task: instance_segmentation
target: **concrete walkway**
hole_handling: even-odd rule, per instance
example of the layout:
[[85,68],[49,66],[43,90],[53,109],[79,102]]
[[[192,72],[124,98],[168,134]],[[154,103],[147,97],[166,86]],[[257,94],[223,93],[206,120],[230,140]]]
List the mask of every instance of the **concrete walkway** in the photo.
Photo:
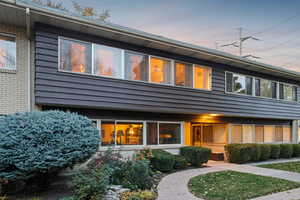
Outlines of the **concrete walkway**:
[[[208,173],[221,171],[228,170],[250,173],[258,175],[269,176],[277,178],[284,179],[297,182],[300,182],[300,174],[298,173],[290,172],[279,170],[263,168],[260,168],[253,165],[240,165],[228,163],[211,161],[204,168],[194,169],[181,171],[168,175],[162,179],[158,186],[158,200],[200,200],[189,192],[187,185],[190,179],[196,176]],[[257,200],[295,200],[296,195],[298,200],[300,197],[300,189],[295,189],[288,191],[269,195],[262,197],[254,199]]]

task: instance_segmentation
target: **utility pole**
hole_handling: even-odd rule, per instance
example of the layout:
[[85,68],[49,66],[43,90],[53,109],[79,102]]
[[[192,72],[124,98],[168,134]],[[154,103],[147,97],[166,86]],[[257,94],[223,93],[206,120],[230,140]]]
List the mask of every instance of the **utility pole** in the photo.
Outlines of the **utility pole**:
[[242,56],[242,27],[240,27],[239,30],[239,55]]
[[243,37],[243,29],[241,26],[239,29],[238,27],[239,33],[239,37],[238,41],[237,41],[223,45],[219,46],[222,47],[231,46],[238,47],[239,49],[239,56],[245,58],[251,57],[254,58],[258,58],[260,57],[249,55],[243,56],[243,42],[245,42],[245,41],[250,39],[254,40],[259,41],[259,39],[252,36],[251,35]]

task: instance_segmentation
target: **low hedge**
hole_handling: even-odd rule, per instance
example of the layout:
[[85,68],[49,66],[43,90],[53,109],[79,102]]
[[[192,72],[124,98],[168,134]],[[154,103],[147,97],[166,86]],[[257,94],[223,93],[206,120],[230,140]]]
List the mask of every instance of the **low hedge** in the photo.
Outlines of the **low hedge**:
[[271,149],[271,153],[270,158],[273,159],[278,159],[280,156],[280,148],[281,150],[280,145],[276,144],[272,144],[271,146],[270,144]]
[[188,165],[188,163],[186,159],[184,159],[186,158],[180,155],[174,155],[175,161],[174,168],[177,169],[185,169]]
[[281,144],[280,147],[280,158],[291,158],[293,154],[293,144]]
[[226,156],[229,162],[236,163],[240,163],[238,164],[249,162],[263,161],[267,160],[271,158],[273,159],[282,158],[290,158],[293,156],[298,157],[296,156],[300,156],[300,143],[299,145],[293,144],[282,144],[278,145],[274,144],[227,144],[229,145],[225,145],[225,150]]
[[207,148],[197,147],[187,146],[189,147],[181,147],[180,150],[180,155],[184,156],[187,161],[188,162],[192,165],[198,167],[202,166],[202,164],[207,163],[211,155],[211,150]]
[[293,157],[300,157],[300,144],[293,144]]
[[260,160],[263,161],[270,159],[271,153],[271,145],[265,144],[261,144],[260,146],[259,144],[261,153]]
[[174,155],[166,151],[162,150],[158,149],[160,150],[154,150],[152,151],[153,155],[154,156],[150,159],[152,167],[156,170],[163,172],[168,172],[173,170],[174,169],[175,159]]
[[240,163],[238,164],[249,162],[253,157],[253,146],[251,146],[247,144],[227,144],[229,145],[225,145],[225,153],[227,158],[229,162],[234,163]]

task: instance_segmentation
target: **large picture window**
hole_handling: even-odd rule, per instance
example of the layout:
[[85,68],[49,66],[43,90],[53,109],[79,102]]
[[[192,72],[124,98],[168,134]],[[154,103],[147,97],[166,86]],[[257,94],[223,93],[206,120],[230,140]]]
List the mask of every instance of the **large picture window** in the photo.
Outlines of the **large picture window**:
[[159,144],[180,144],[181,142],[181,126],[180,124],[168,123],[159,123]]
[[212,71],[211,68],[197,65],[195,65],[194,68],[194,88],[202,89],[207,90],[211,90],[211,75]]
[[94,45],[94,72],[96,75],[113,77],[117,78],[121,78],[122,74],[122,63],[121,50],[116,48],[100,45]]
[[151,57],[150,62],[150,76],[151,82],[158,83],[167,84],[171,84],[171,61],[169,60],[156,57]]
[[125,54],[125,78],[129,80],[133,80],[148,81],[148,58],[146,55],[130,52],[126,51]]
[[81,73],[92,73],[92,65],[91,61],[92,57],[92,53],[91,44],[67,39],[60,38],[60,69],[66,71],[76,72]]
[[192,64],[189,64],[178,62],[176,60],[175,65],[174,75],[175,79],[175,85],[178,86],[193,87],[193,83],[192,82],[193,78],[192,76],[193,72],[193,68]]
[[7,34],[0,33],[0,69],[8,69],[15,70],[16,68],[16,45],[15,36],[14,36]]
[[181,128],[181,123],[161,122],[132,121],[105,120],[98,120],[99,124],[98,124],[101,135],[101,146],[116,146],[131,145],[144,145],[177,144],[181,144],[181,137],[182,133]]

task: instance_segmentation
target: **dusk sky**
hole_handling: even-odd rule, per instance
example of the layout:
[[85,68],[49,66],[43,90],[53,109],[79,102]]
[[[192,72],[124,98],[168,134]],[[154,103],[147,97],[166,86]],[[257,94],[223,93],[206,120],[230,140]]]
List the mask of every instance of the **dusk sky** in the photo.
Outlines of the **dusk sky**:
[[[238,38],[238,28],[243,26],[243,36],[253,35],[262,41],[249,40],[244,42],[243,55],[251,54],[260,57],[257,61],[271,64],[299,71],[300,73],[300,60],[298,59],[300,52],[300,1],[296,0],[247,0],[173,0],[77,0],[77,2],[87,6],[91,6],[102,10],[106,9],[110,10],[111,16],[108,21],[117,24],[133,28],[178,40],[211,48],[216,48],[234,54],[238,54],[238,48],[234,47],[220,47],[222,45],[236,41]],[[63,1],[67,7],[71,5],[68,1]]]

